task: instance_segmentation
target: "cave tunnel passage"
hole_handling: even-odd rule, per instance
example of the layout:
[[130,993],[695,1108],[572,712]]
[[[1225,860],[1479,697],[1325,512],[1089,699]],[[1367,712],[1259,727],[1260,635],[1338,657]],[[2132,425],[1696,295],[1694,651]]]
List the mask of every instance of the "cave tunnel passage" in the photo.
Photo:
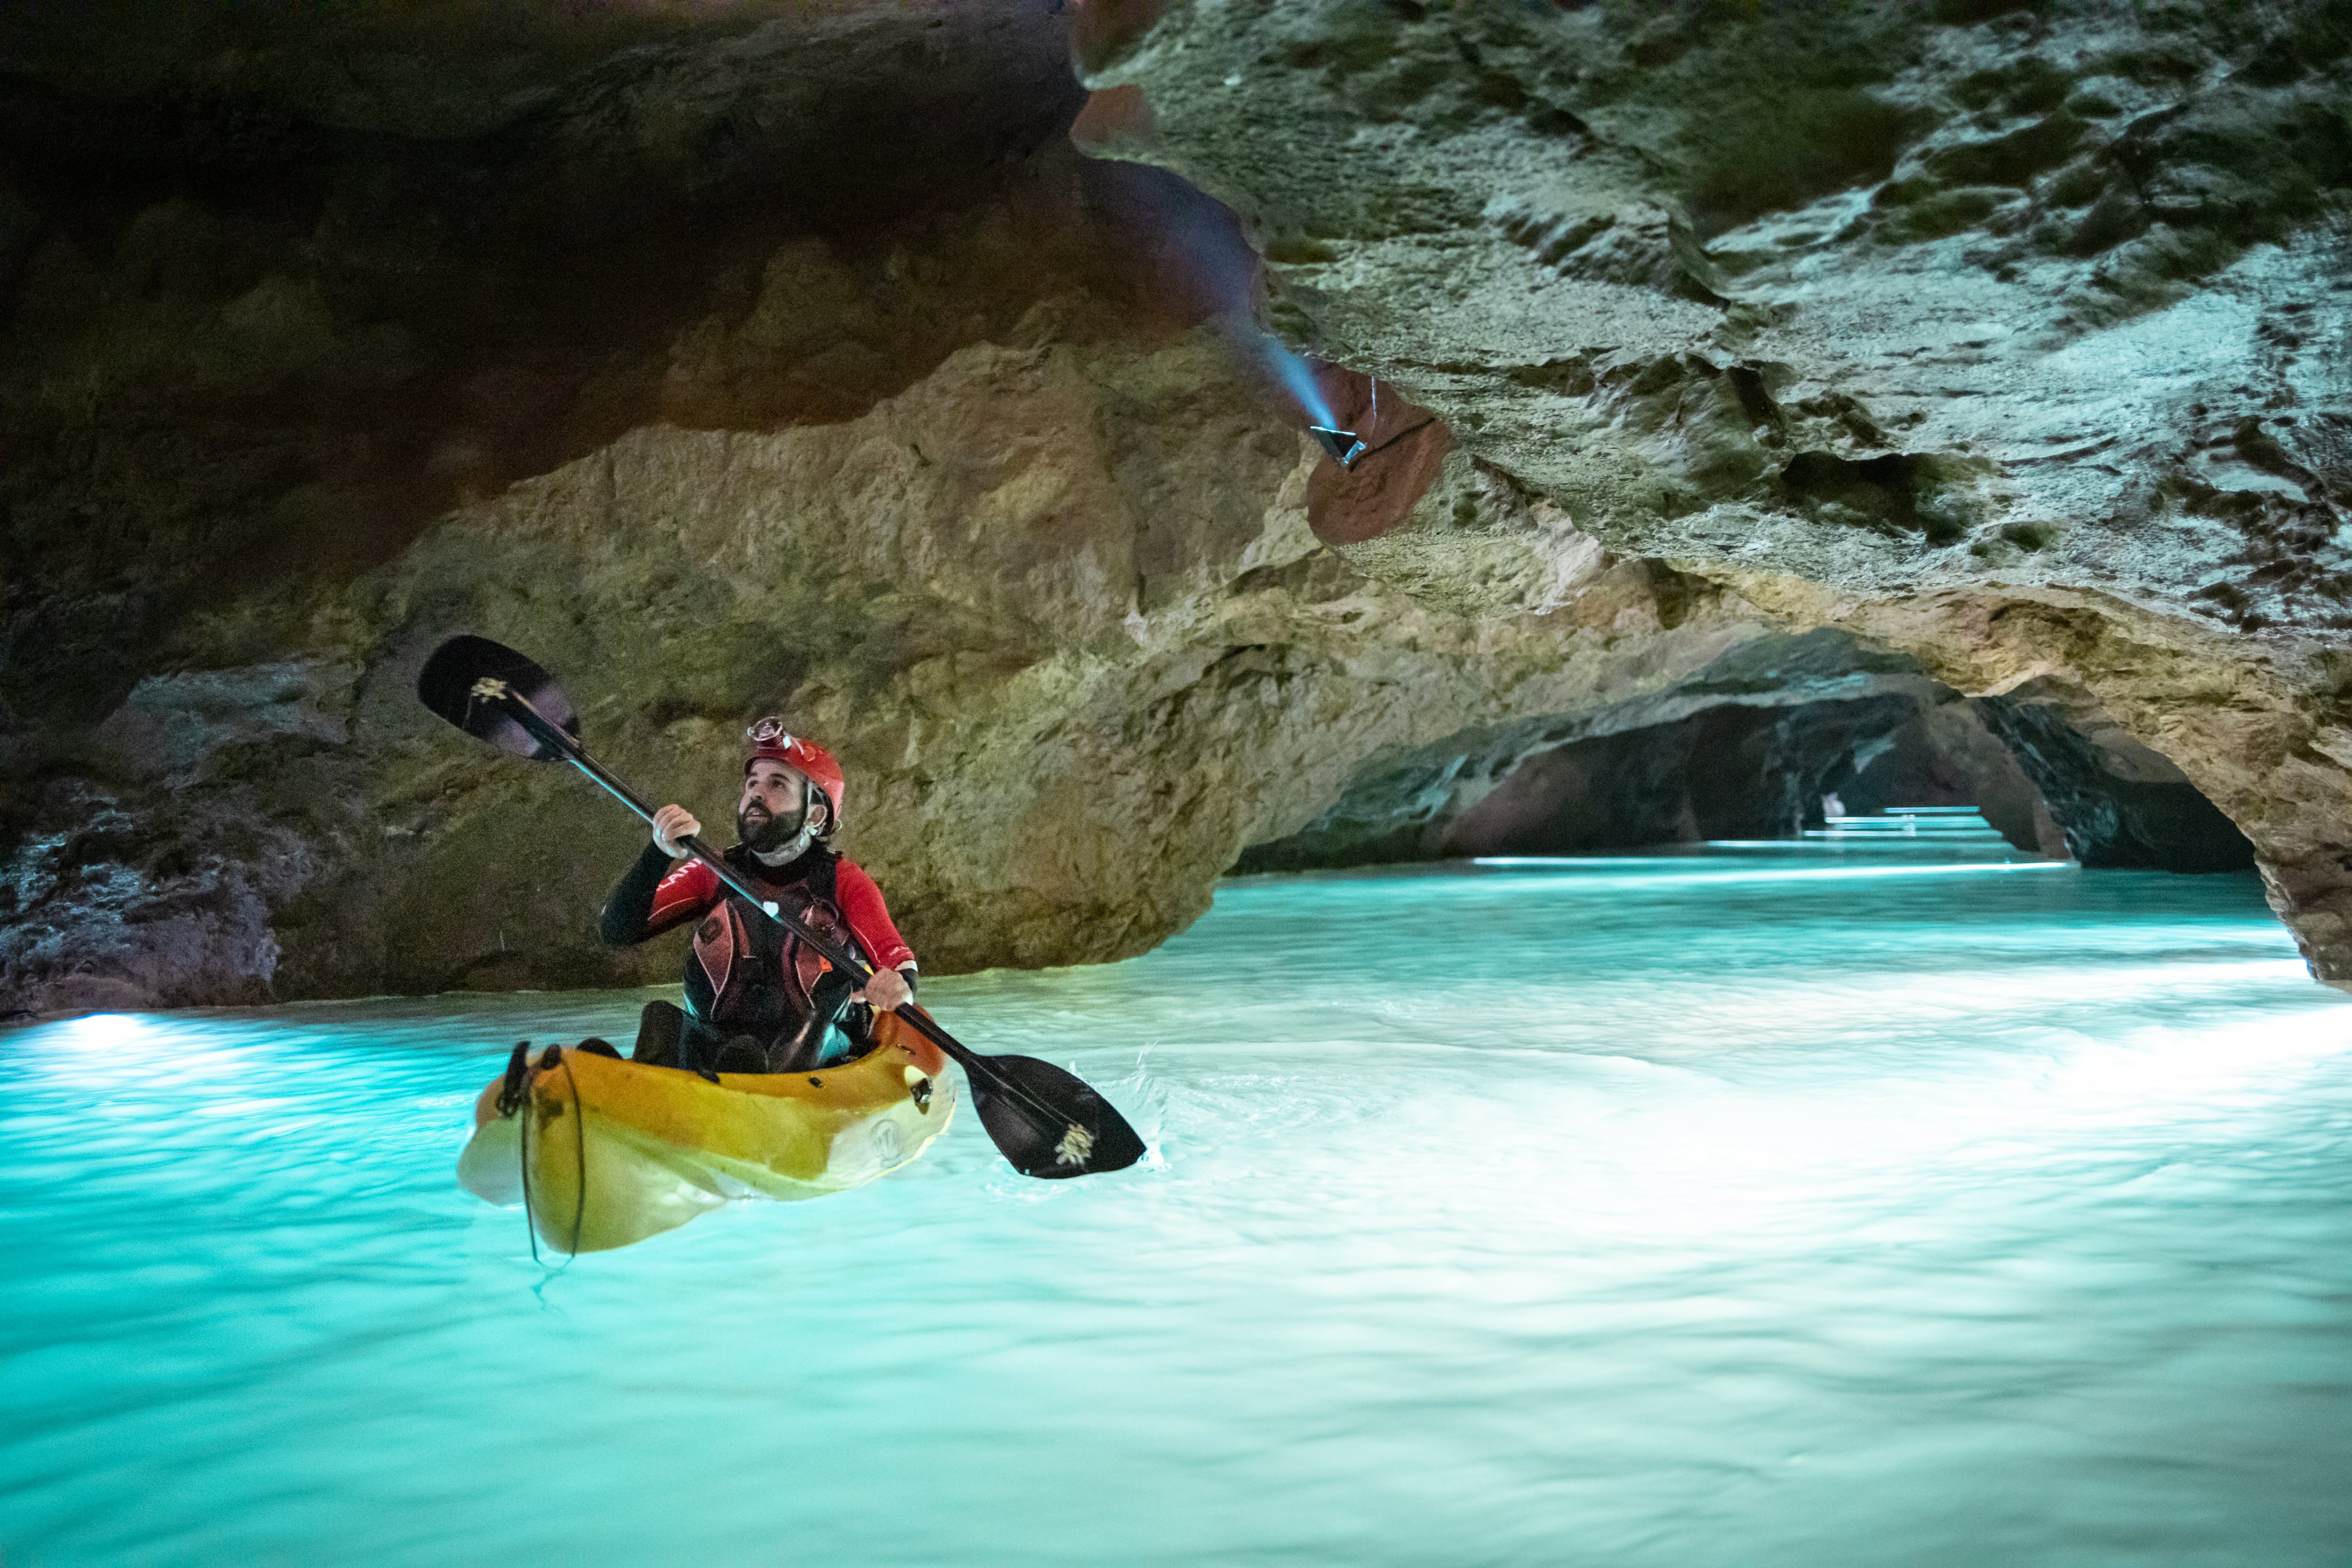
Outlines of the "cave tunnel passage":
[[1529,749],[1486,772],[1454,759],[1441,801],[1423,777],[1391,772],[1355,790],[1305,831],[1245,850],[1233,869],[1239,873],[1439,859],[1619,852],[1711,841],[1797,839],[1838,814],[1865,818],[1905,808],[1973,808],[2015,851],[2096,867],[2194,873],[2249,870],[2253,850],[2242,832],[2171,766],[2104,721],[2046,701],[2013,698],[1965,699],[1945,691],[1928,698],[1893,695],[1773,706],[1726,702],[1676,720]]
[[1863,814],[1885,805],[1973,805],[1969,781],[1918,738],[1911,703],[1891,696],[1774,709],[1725,704],[1680,721],[1577,742],[1529,757],[1450,826],[1439,845],[1445,855],[1561,854],[1710,841],[1789,838],[1824,822],[1824,796],[1839,792],[1847,810]]

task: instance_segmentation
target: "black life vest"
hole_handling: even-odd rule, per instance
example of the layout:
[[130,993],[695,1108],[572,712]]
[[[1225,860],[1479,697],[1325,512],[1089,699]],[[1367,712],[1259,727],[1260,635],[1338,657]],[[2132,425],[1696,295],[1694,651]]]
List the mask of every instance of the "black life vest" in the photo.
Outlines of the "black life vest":
[[[827,1028],[839,1024],[856,1038],[865,1010],[845,1006],[857,985],[782,925],[730,893],[697,925],[686,977],[687,1011],[721,1035],[750,1035],[769,1051],[772,1071],[792,1071],[796,1058],[815,1056]],[[729,862],[761,894],[839,947],[861,951],[835,901],[835,855],[812,848],[789,881],[770,882],[757,861],[730,852]]]

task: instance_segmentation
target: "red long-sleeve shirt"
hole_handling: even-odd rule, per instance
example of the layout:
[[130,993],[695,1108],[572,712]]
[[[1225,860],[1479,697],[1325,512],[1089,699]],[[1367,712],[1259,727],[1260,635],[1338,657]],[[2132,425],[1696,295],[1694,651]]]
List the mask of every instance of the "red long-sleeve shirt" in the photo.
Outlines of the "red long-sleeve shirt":
[[[670,862],[657,848],[649,844],[606,906],[601,928],[605,941],[618,946],[640,942],[702,916],[729,894],[714,872],[699,861],[688,860],[651,882]],[[835,900],[866,958],[879,969],[917,969],[915,954],[896,929],[880,890],[866,873],[845,857],[834,862]],[[732,850],[727,858],[753,881],[780,886],[800,879],[825,852],[812,849],[806,857],[772,870]],[[646,883],[652,882],[649,898],[639,910]]]

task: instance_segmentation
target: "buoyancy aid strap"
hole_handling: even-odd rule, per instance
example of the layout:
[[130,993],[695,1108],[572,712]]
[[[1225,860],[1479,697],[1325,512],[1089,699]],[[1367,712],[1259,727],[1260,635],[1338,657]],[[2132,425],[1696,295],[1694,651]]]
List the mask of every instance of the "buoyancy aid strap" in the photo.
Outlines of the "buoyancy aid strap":
[[729,982],[740,965],[749,960],[752,948],[750,933],[744,929],[744,915],[734,898],[725,898],[704,917],[694,933],[693,952],[709,982],[715,1005],[728,996]]
[[[795,937],[787,937],[785,964],[789,977],[803,996],[814,1003],[817,985],[835,969],[833,964]],[[802,920],[832,941],[863,956],[862,949],[845,918],[832,903],[812,899],[796,912]]]
[[[730,894],[707,913],[696,928],[688,996],[689,1009],[711,1030],[750,1029],[793,1059],[806,1055],[838,1015],[856,982],[795,936],[753,910],[741,896]],[[846,950],[865,955],[865,949],[837,903],[836,859],[827,854],[804,866],[801,874],[780,883],[750,873],[751,890],[772,897],[775,905]],[[707,1001],[697,1003],[696,970],[709,988]]]

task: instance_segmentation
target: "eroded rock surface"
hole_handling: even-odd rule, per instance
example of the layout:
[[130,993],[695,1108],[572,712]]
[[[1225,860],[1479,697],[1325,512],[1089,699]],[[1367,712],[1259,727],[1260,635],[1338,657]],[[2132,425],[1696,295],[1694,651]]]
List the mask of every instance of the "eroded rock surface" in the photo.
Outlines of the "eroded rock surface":
[[1958,691],[1992,695],[2044,679],[2081,691],[2217,804],[2253,843],[2277,906],[2324,977],[2352,980],[2352,707],[2347,699],[2345,507],[2352,505],[2352,19],[2342,5],[1448,6],[1326,0],[1265,7],[1202,3],[1098,7],[1085,33],[1090,85],[1130,96],[1114,154],[1162,162],[1235,207],[1271,264],[1284,329],[1438,415],[1468,461],[1552,502],[1581,533],[1726,584],[1794,625],[1834,624],[1898,646]]
[[[1379,840],[1412,855],[1510,838],[1603,747],[1654,760],[1716,746],[1896,774],[1949,762],[2020,841],[2056,853],[2051,810],[2170,760],[2252,836],[2280,904],[2325,968],[2352,949],[2334,522],[2344,497],[2339,28],[2320,10],[2282,53],[2254,24],[2137,24],[2087,11],[1945,23],[1912,8],[1648,13],[1331,4],[1077,10],[1103,87],[1078,128],[1089,148],[1167,162],[1239,207],[1243,222],[1160,169],[1082,159],[1065,138],[1082,104],[1055,8],[870,4],[151,14],[26,6],[0,19],[0,294],[6,297],[0,667],[0,1011],[668,978],[675,952],[604,953],[589,924],[636,830],[576,779],[474,750],[408,695],[424,654],[459,630],[521,645],[570,684],[600,752],[626,776],[721,816],[744,718],[772,710],[839,747],[852,773],[848,835],[933,968],[1117,958],[1180,929],[1244,847]],[[1328,361],[1324,392],[1373,450],[1343,474],[1299,433],[1300,412],[1234,350],[1233,311],[1254,308]],[[1768,802],[1656,790],[1676,819],[1780,821],[1828,778],[1806,760]],[[1993,694],[2058,732],[1994,731],[1952,693]],[[1649,832],[1629,796],[1592,801],[1610,834]]]
[[1336,797],[1365,757],[1479,723],[1642,700],[1769,632],[1738,599],[1565,538],[1537,611],[1492,593],[1472,614],[1364,577],[1319,544],[1307,524],[1317,450],[1208,317],[1229,304],[1196,265],[1203,244],[1251,263],[1226,214],[1160,172],[1081,161],[1062,138],[1080,99],[1047,12],[968,9],[944,52],[920,9],[882,5],[676,17],[575,58],[526,18],[513,56],[446,79],[345,37],[356,77],[266,38],[145,60],[37,48],[6,123],[31,174],[15,174],[6,653],[0,664],[11,851],[0,916],[0,992],[9,1009],[109,1006],[668,978],[676,951],[603,952],[590,924],[638,830],[577,779],[478,749],[414,703],[415,669],[442,636],[477,631],[526,648],[568,682],[600,753],[626,776],[723,820],[746,718],[773,710],[838,747],[852,775],[845,847],[876,872],[931,967],[1081,962],[1137,953],[1192,919],[1244,844],[1293,831]]
[[[475,630],[530,649],[570,685],[602,758],[715,815],[731,797],[743,717],[772,709],[838,747],[851,774],[846,846],[885,883],[924,957],[941,968],[1107,959],[1142,950],[1201,913],[1211,882],[1245,843],[1288,831],[1334,796],[1368,752],[1424,743],[1479,715],[1496,718],[1642,700],[1766,632],[1747,608],[1719,595],[1664,628],[1649,568],[1612,567],[1551,613],[1496,622],[1439,613],[1356,575],[1317,546],[1303,516],[1310,448],[1265,413],[1210,333],[1159,349],[976,344],[858,421],[763,434],[651,428],[446,518],[390,564],[328,599],[301,592],[302,660],[149,678],[100,733],[148,827],[175,852],[243,867],[242,823],[290,823],[295,886],[274,886],[275,944],[229,986],[209,967],[180,974],[163,999],[630,979],[668,965],[594,949],[587,919],[636,841],[632,824],[563,769],[532,769],[463,741],[413,702],[414,671],[444,634]],[[119,925],[122,913],[91,902],[91,878],[171,883],[170,870],[84,830],[20,875],[11,978],[49,1001],[89,997],[123,967],[110,948],[68,965],[79,931]],[[226,654],[261,609],[259,598],[188,622],[183,646]],[[200,718],[241,689],[236,722]]]
[[2192,786],[2177,767],[2128,735],[2074,693],[2043,679],[1972,704],[1988,729],[1999,737],[2063,827],[2070,853],[2087,866],[2158,869],[2190,873],[2242,870],[2253,865],[2253,848],[2242,832]]

